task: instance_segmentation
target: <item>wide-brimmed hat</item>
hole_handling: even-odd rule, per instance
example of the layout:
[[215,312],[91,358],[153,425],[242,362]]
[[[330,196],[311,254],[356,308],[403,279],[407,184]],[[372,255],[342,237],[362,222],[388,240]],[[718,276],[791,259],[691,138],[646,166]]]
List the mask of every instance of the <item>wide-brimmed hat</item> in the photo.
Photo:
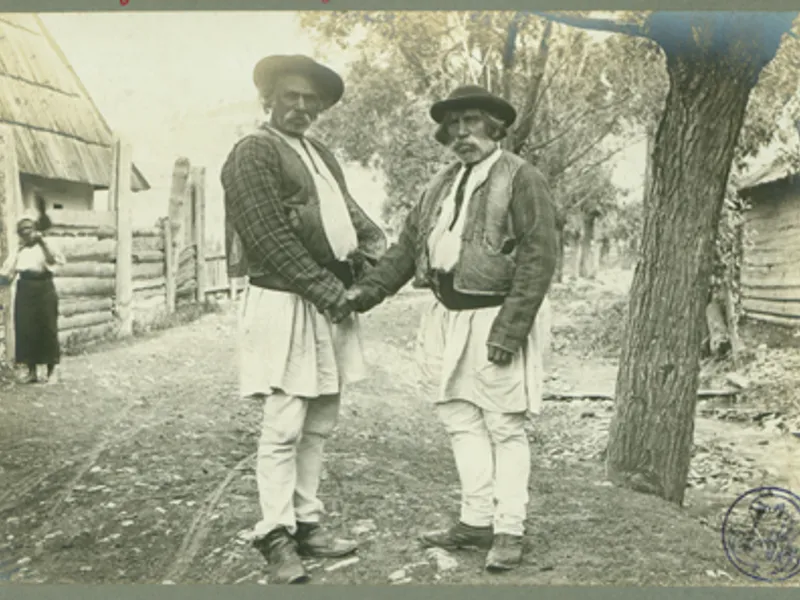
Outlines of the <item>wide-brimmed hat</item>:
[[277,76],[285,74],[299,74],[309,77],[319,88],[325,109],[329,108],[340,100],[344,92],[344,83],[342,79],[336,72],[305,55],[271,55],[260,60],[254,68],[253,79],[257,88],[261,90],[268,90],[274,86]]
[[512,125],[516,119],[517,114],[515,109],[512,105],[502,98],[477,85],[464,85],[453,90],[448,97],[433,104],[430,110],[430,117],[440,125],[449,111],[471,109],[483,109],[502,121],[507,128]]

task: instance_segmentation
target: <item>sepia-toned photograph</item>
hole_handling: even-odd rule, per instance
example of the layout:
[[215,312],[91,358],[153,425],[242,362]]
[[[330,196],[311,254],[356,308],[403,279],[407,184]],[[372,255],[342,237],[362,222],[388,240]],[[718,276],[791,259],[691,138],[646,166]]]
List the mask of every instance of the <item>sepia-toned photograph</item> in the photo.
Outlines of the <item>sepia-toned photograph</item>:
[[29,584],[419,585],[797,587],[800,575],[800,12],[450,11],[0,12],[0,589]]

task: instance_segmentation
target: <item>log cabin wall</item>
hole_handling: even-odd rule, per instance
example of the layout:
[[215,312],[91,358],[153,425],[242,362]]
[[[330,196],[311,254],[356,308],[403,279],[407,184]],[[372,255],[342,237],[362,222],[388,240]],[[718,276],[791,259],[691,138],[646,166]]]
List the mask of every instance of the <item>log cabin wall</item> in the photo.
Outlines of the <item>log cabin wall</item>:
[[[79,211],[66,209],[52,211],[53,227],[46,235],[53,248],[63,253],[66,263],[55,271],[54,282],[59,295],[59,338],[62,344],[87,343],[115,336],[119,321],[115,312],[115,295],[117,242],[115,227],[115,213],[108,211]],[[135,326],[147,327],[169,312],[164,226],[168,223],[165,219],[158,227],[133,232],[132,260],[133,296],[133,318]],[[5,348],[5,317],[9,311],[0,310],[0,350]]]
[[117,325],[114,310],[116,267],[116,252],[115,217],[114,212],[102,212],[63,209],[50,211],[53,227],[45,234],[51,245],[63,253],[67,263],[56,269],[54,282],[59,295],[59,339],[63,345],[72,341],[86,342],[106,337],[113,334]]
[[163,220],[159,226],[149,229],[133,231],[132,257],[133,301],[133,318],[134,326],[147,326],[161,318],[168,312],[166,255],[164,227],[167,221]]
[[800,176],[794,175],[775,182],[759,186],[748,191],[745,196],[752,206],[746,214],[744,258],[741,271],[742,303],[746,315],[754,319],[785,325],[800,326]]

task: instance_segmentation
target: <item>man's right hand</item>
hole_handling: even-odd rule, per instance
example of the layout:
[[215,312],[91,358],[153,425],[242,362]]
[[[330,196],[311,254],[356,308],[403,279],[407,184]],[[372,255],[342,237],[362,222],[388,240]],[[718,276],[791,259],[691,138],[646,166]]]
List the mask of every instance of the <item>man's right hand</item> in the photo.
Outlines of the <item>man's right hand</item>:
[[335,305],[326,311],[329,318],[334,324],[340,323],[346,319],[353,312],[353,308],[346,295]]
[[371,308],[376,304],[366,289],[357,285],[354,285],[345,292],[345,297],[352,309],[358,312],[365,312]]

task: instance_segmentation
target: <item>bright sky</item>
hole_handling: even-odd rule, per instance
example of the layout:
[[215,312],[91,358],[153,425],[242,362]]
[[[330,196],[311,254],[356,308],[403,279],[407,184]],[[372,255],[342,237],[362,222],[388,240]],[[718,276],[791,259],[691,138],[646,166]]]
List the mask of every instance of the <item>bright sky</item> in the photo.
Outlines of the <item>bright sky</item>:
[[[311,37],[301,29],[295,12],[221,12],[93,13],[65,13],[40,15],[112,128],[128,136],[134,146],[134,159],[154,188],[151,192],[137,195],[138,222],[146,226],[165,213],[173,161],[180,155],[186,155],[194,165],[206,165],[210,220],[221,217],[221,189],[218,182],[219,168],[236,137],[236,124],[248,124],[261,116],[251,78],[253,65],[263,56],[274,53],[306,53],[342,72],[349,58],[340,51],[317,55]],[[383,199],[382,186],[367,173],[355,168],[347,170],[355,195],[375,217]],[[618,182],[626,187],[635,184],[642,170],[641,149],[633,149],[618,170]]]
[[[346,67],[347,57],[341,52],[316,56],[311,38],[300,28],[297,13],[256,11],[250,12],[223,12],[93,13],[41,14],[42,18],[112,128],[129,138],[133,144],[135,161],[153,186],[153,190],[136,196],[136,223],[146,227],[165,213],[174,161],[180,154],[188,157],[193,164],[207,167],[210,236],[219,237],[218,224],[222,215],[221,188],[218,180],[221,164],[237,137],[235,131],[237,125],[249,125],[262,116],[251,77],[253,66],[262,57],[274,53],[310,55],[340,71]],[[378,212],[383,188],[369,176],[355,169],[353,188],[366,188],[365,193],[375,206],[364,207],[374,214]]]
[[[251,76],[253,65],[263,56],[274,53],[300,53],[313,54],[314,48],[310,38],[298,26],[297,13],[283,12],[227,12],[89,13],[43,14],[43,19],[113,127],[135,131],[140,129],[157,127],[166,120],[185,113],[203,114],[222,105],[253,99],[254,91]],[[346,57],[339,55],[316,56],[339,70],[346,65]]]

